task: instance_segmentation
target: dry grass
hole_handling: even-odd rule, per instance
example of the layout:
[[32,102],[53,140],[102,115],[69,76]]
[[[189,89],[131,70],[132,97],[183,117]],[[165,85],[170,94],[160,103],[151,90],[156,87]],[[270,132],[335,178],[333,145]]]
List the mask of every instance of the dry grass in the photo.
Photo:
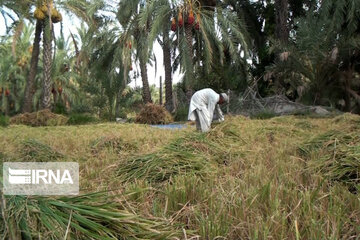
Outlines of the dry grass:
[[35,127],[42,126],[58,126],[67,124],[68,118],[62,115],[55,114],[50,111],[50,110],[47,109],[36,112],[20,114],[15,116],[10,119],[10,123],[13,124],[19,124],[31,126]]
[[[110,190],[110,194],[117,194],[115,200],[133,212],[146,218],[165,218],[175,231],[185,229],[188,238],[197,234],[200,239],[354,239],[360,235],[360,212],[359,189],[359,183],[352,180],[353,189],[349,190],[348,181],[334,180],[337,174],[349,169],[347,164],[345,169],[339,160],[353,163],[355,171],[359,160],[358,151],[360,145],[358,141],[360,117],[350,114],[346,114],[335,118],[319,119],[288,116],[262,120],[252,120],[241,117],[228,117],[224,123],[215,126],[213,130],[206,134],[196,133],[194,127],[180,130],[163,130],[135,124],[104,124],[81,126],[31,128],[23,126],[12,126],[0,132],[0,156],[5,156],[9,159],[16,159],[22,156],[20,152],[26,140],[33,139],[48,146],[68,160],[80,162],[81,177],[81,191],[86,192]],[[338,148],[333,148],[335,140]]]

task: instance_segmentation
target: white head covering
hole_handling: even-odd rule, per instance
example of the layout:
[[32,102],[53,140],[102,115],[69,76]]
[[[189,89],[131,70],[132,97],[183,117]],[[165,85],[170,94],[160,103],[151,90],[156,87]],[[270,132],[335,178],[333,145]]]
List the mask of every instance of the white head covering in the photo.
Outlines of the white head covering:
[[227,94],[225,93],[221,93],[220,95],[224,100],[227,104],[229,102],[229,98]]

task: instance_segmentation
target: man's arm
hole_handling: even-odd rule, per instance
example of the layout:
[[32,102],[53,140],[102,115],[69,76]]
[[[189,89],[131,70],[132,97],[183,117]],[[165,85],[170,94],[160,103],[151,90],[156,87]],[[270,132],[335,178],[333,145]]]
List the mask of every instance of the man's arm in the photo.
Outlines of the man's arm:
[[217,104],[215,109],[217,117],[218,117],[218,121],[220,122],[224,121],[224,116],[219,105],[220,104]]
[[216,94],[216,93],[212,95],[210,99],[209,97],[208,108],[208,109],[210,116],[210,122],[212,122],[214,118],[214,113],[216,116],[219,121],[219,122],[224,121],[224,117],[222,112],[220,108],[218,103],[219,101],[219,94]]

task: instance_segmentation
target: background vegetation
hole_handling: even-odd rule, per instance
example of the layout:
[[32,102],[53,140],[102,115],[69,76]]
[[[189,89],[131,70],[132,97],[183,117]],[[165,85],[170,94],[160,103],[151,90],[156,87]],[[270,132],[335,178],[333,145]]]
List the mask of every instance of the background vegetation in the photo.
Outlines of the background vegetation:
[[[359,32],[359,1],[354,0],[298,1],[287,0],[265,1],[231,1],[180,0],[94,1],[46,0],[9,1],[1,0],[0,6],[7,33],[0,38],[1,69],[0,82],[0,106],[3,115],[13,115],[23,112],[37,111],[46,108],[61,114],[88,113],[106,120],[113,120],[117,117],[124,117],[135,109],[139,110],[142,103],[159,102],[158,90],[149,85],[147,70],[149,64],[156,64],[156,54],[162,54],[164,59],[165,95],[163,104],[171,113],[175,108],[182,111],[194,91],[208,86],[220,92],[229,89],[239,95],[249,86],[253,86],[263,96],[282,94],[294,101],[335,107],[344,111],[359,112]],[[70,17],[76,17],[79,22],[78,31],[64,34],[64,24],[71,22]],[[184,75],[182,81],[175,89],[172,82],[173,74],[179,69]],[[126,86],[136,78],[141,79],[143,87],[139,89],[132,89]],[[162,53],[153,53],[154,42],[160,43]],[[53,35],[54,25],[60,25],[60,34]]]

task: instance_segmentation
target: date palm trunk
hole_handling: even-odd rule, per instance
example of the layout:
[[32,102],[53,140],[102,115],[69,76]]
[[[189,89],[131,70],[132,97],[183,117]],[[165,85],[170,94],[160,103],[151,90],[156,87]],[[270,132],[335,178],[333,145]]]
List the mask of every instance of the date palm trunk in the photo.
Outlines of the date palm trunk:
[[355,91],[351,89],[352,81],[353,80],[354,66],[349,66],[347,70],[347,71],[344,72],[344,76],[345,80],[344,82],[345,94],[344,98],[345,102],[345,109],[343,109],[347,112],[351,112],[352,108],[352,101],[351,96],[354,99],[358,106],[359,108],[360,106],[360,95]]
[[170,45],[169,34],[169,29],[165,27],[163,34],[163,56],[164,60],[165,76],[165,102],[166,100],[165,106],[168,111],[171,112],[173,111],[173,104],[172,83],[172,76],[171,55]]
[[288,13],[288,0],[275,0],[275,9],[276,15],[275,13],[276,21],[276,34],[281,43],[285,44],[288,43],[289,34],[288,23],[287,25]]
[[141,56],[139,60],[140,64],[140,67],[141,75],[143,86],[143,93],[142,91],[143,100],[144,104],[151,103],[152,103],[152,101],[149,84],[148,80],[147,69],[146,61]]
[[29,76],[28,74],[25,90],[23,106],[22,112],[31,112],[32,110],[33,96],[35,91],[34,87],[35,79],[37,72],[40,51],[41,33],[42,33],[43,25],[42,21],[37,20],[36,25],[34,42],[33,43],[32,55],[31,58]]
[[51,20],[48,16],[45,20],[43,36],[43,62],[44,66],[43,83],[43,91],[42,108],[45,109],[50,109],[51,107],[51,93],[52,83],[51,79],[52,61],[52,24]]
[[190,70],[186,75],[185,84],[186,92],[186,96],[189,103],[193,93],[192,83],[194,80],[194,72],[193,65],[194,67],[193,60],[193,44],[192,25],[188,24],[185,24],[185,36],[187,44],[188,50],[188,61],[192,62],[191,63],[191,69],[188,70]]

